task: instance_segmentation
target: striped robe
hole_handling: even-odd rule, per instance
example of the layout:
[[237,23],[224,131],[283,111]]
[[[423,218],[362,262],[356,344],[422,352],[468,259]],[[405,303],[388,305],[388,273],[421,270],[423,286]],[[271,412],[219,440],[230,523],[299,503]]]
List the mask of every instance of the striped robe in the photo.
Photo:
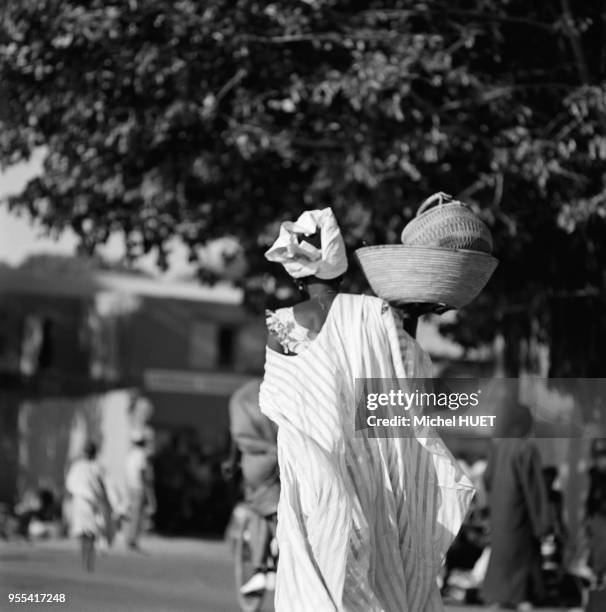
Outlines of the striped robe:
[[260,393],[261,410],[278,425],[278,451],[282,488],[278,510],[278,541],[280,553],[275,600],[276,612],[430,612],[443,609],[436,579],[445,552],[458,531],[475,490],[441,440],[429,431],[420,432],[424,437],[394,438],[371,438],[365,430],[354,432],[355,378],[377,378],[402,379],[432,375],[428,355],[401,328],[390,308],[382,300],[368,296],[340,294],[335,298],[321,332],[304,351],[292,357],[267,349],[264,381]]

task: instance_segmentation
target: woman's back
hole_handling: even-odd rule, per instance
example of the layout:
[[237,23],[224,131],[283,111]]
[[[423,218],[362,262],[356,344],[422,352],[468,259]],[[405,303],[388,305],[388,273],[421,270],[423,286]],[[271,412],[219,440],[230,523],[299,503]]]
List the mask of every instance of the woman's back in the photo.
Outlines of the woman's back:
[[441,448],[437,455],[411,437],[377,438],[367,429],[356,430],[356,380],[360,378],[400,378],[429,376],[429,360],[413,339],[397,328],[390,309],[382,300],[368,296],[340,294],[333,302],[320,330],[304,351],[291,356],[267,349],[265,380],[261,389],[261,409],[278,424],[278,446],[283,486],[278,524],[281,552],[276,609],[293,611],[313,609],[332,610],[401,610],[405,600],[411,610],[440,610],[433,578],[443,547],[458,527],[471,491],[470,483],[454,482],[453,467]]

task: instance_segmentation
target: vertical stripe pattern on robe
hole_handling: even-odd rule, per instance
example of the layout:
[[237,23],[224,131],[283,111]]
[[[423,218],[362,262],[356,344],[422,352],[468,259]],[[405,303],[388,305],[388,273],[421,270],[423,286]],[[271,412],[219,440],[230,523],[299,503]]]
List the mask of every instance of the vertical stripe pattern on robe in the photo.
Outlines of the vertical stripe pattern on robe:
[[275,603],[277,612],[431,612],[443,610],[436,579],[444,554],[460,527],[475,490],[441,440],[431,431],[417,431],[416,436],[379,438],[368,435],[368,430],[355,431],[355,384],[357,378],[408,379],[431,376],[430,358],[403,329],[386,303],[375,297],[340,294],[334,301],[321,332],[306,350],[295,356],[286,356],[267,348],[265,374],[260,394],[261,410],[278,425],[278,451],[282,488],[278,511],[278,540],[280,552]]

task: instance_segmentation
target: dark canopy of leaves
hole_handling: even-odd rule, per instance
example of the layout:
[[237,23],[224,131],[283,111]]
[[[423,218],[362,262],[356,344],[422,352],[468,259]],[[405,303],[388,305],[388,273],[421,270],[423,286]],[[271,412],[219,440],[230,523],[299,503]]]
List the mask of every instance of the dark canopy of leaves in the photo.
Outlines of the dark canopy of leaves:
[[230,234],[241,240],[251,264],[251,279],[266,270],[262,252],[276,232],[276,222],[311,207],[332,205],[342,223],[350,248],[365,242],[394,242],[421,199],[441,189],[472,203],[492,227],[501,265],[485,299],[462,319],[459,337],[471,344],[494,333],[493,318],[477,314],[515,307],[526,311],[534,300],[554,292],[603,288],[605,263],[606,135],[606,9],[603,1],[480,0],[367,2],[324,0],[262,2],[253,0],[21,0],[8,5],[0,34],[0,78],[3,104],[0,119],[0,162],[6,166],[27,158],[36,146],[48,147],[43,174],[9,202],[57,230],[70,225],[90,251],[114,232],[122,232],[133,257],[158,247],[161,265],[167,240],[177,235],[193,250],[210,239]]

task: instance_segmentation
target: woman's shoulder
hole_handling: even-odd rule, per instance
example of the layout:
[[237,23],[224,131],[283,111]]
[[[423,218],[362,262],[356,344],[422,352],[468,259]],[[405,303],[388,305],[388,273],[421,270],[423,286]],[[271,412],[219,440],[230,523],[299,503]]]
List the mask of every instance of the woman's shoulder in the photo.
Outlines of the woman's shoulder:
[[344,299],[350,299],[356,301],[383,301],[382,299],[374,295],[365,293],[351,293],[341,292],[337,295]]

